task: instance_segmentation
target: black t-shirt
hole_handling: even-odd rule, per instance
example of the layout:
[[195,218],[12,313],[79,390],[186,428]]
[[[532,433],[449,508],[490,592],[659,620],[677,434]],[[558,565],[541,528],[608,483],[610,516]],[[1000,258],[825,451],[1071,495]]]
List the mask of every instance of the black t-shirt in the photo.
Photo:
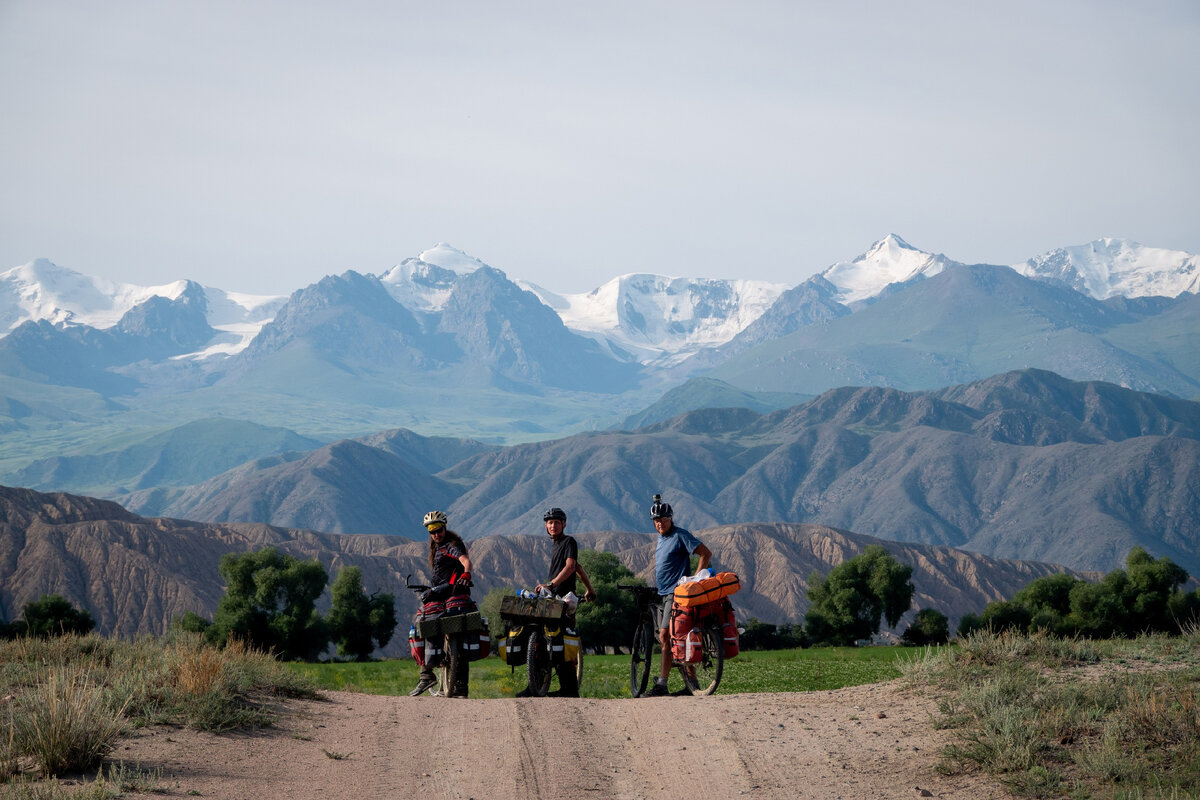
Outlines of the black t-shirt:
[[433,561],[433,586],[450,583],[451,577],[464,571],[463,563],[458,559],[465,554],[465,550],[453,543],[447,542],[437,548]]
[[[568,559],[578,560],[578,546],[573,537],[564,534],[557,541],[553,541],[549,572],[547,583],[553,581],[566,565]],[[558,586],[555,592],[558,596],[563,596],[570,592],[574,592],[576,587],[576,573],[572,572],[571,576],[562,581]]]

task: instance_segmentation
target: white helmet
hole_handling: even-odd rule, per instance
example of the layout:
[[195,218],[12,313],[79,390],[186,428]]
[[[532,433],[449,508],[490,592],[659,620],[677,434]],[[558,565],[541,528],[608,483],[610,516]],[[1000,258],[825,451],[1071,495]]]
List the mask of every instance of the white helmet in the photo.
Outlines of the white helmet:
[[439,525],[446,526],[448,521],[447,515],[443,512],[439,510],[429,511],[423,518],[423,525],[427,527]]

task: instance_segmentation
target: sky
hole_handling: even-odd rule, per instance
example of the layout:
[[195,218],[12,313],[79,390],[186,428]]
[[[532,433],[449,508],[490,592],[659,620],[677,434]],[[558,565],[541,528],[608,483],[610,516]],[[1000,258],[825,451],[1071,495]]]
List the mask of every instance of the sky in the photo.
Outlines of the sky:
[[1110,237],[1200,253],[1200,2],[1180,1],[837,2],[474,2],[210,0],[0,0],[0,272],[40,257],[86,274],[145,286],[186,278],[231,291],[280,295],[346,269],[377,274],[444,241],[509,274],[559,292],[583,292],[625,273],[757,279],[792,285],[894,232],[917,248],[969,263],[1013,264],[1050,250]]

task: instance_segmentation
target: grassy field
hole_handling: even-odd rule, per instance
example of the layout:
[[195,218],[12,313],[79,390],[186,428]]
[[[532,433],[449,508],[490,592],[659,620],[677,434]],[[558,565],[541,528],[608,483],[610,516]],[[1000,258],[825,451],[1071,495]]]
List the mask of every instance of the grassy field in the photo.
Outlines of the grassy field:
[[[719,694],[751,692],[791,692],[830,689],[889,680],[901,676],[899,660],[913,651],[890,647],[872,648],[821,648],[743,653],[725,663]],[[363,663],[290,664],[286,666],[322,689],[390,695],[406,695],[417,682],[417,666],[411,659]],[[580,695],[587,697],[606,698],[629,697],[629,655],[587,655],[584,659],[584,674]],[[470,697],[475,698],[496,698],[511,697],[525,686],[525,668],[506,666],[497,656],[470,664]],[[680,688],[678,674],[673,674],[672,689]]]

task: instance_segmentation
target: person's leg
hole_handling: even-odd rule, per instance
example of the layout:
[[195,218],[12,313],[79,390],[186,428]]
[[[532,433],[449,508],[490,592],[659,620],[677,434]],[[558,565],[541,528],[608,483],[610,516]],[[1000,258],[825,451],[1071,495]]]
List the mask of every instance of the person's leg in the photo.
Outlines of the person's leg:
[[410,696],[419,696],[429,689],[434,687],[438,684],[438,680],[434,673],[434,668],[423,664],[420,670],[416,687],[410,692]]

